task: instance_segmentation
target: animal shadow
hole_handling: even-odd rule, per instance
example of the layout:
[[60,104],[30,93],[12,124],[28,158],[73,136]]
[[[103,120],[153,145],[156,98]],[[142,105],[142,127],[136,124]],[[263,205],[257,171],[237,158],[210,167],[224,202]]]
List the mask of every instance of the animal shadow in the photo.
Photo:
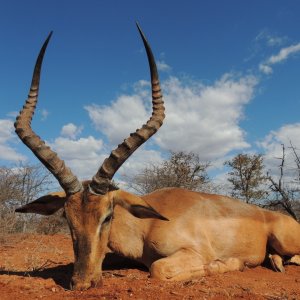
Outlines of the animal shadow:
[[[48,279],[53,279],[56,284],[67,290],[70,288],[70,283],[73,271],[74,263],[70,263],[65,265],[60,265],[52,267],[39,268],[39,269],[31,271],[20,271],[0,270],[0,275],[14,275],[22,277],[26,276],[30,277]],[[103,262],[102,267],[103,271],[107,271],[127,269],[138,269],[142,271],[147,271],[146,267],[139,263],[124,257],[122,257],[112,253],[108,253]]]

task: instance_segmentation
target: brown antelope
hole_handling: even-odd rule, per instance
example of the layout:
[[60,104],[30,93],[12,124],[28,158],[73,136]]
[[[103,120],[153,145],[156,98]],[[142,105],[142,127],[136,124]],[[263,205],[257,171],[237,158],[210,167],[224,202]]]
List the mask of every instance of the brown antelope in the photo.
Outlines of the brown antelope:
[[15,123],[16,132],[20,138],[52,173],[56,177],[64,191],[44,196],[16,210],[17,212],[50,215],[62,208],[70,228],[75,256],[74,270],[71,282],[72,289],[83,290],[100,285],[102,278],[102,263],[106,253],[113,252],[140,262],[149,268],[151,277],[166,280],[187,280],[205,275],[243,269],[245,266],[254,267],[260,265],[268,253],[275,270],[284,271],[283,260],[289,257],[291,261],[299,264],[300,244],[300,225],[290,217],[276,212],[272,212],[225,196],[200,193],[178,188],[165,188],[141,197],[132,194],[122,190],[116,190],[112,184],[112,179],[117,170],[134,151],[154,134],[162,124],[164,117],[164,109],[156,65],[151,49],[144,35],[138,26],[147,54],[151,74],[153,113],[148,122],[122,142],[103,163],[91,181],[80,182],[58,157],[31,129],[31,121],[37,101],[42,61],[51,33],[45,42],[38,56],[33,75],[29,96]]

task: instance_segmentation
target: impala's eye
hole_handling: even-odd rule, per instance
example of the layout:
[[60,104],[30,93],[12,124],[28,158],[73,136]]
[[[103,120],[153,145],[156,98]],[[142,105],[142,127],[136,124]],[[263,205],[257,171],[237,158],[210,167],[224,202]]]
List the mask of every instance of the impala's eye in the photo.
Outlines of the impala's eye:
[[107,216],[103,222],[103,224],[106,223],[110,222],[111,218],[112,218],[112,214],[111,214]]

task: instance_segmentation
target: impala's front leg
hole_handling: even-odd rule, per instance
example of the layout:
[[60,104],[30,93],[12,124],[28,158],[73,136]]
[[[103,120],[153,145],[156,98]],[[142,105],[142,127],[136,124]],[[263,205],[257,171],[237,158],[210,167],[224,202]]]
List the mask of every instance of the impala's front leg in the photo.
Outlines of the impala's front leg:
[[272,267],[274,271],[279,272],[283,272],[281,273],[285,272],[284,266],[283,265],[283,261],[282,257],[276,254],[269,254],[269,259],[271,266]]
[[291,264],[289,263],[294,264],[300,266],[300,255],[294,255],[294,256],[290,258],[290,259],[286,261],[287,264]]
[[158,260],[153,263],[150,268],[150,276],[157,279],[164,280],[186,280],[198,277],[204,276],[205,274],[204,260],[198,253],[191,249],[183,249],[178,251],[172,255]]
[[198,278],[206,275],[210,275],[218,273],[223,273],[231,271],[240,271],[244,269],[244,262],[237,258],[229,258],[222,260],[217,259],[208,261],[205,259],[198,253],[192,249],[183,249],[168,257],[160,259],[154,262],[151,266],[150,271],[151,277],[163,280],[174,280],[178,281],[183,280],[188,280]]

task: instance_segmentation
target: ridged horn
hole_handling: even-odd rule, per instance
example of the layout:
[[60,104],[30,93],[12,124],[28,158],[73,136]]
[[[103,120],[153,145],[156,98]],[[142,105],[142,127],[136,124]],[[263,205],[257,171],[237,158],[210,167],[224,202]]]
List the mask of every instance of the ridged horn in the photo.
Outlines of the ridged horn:
[[78,181],[77,177],[72,174],[71,170],[67,168],[63,160],[59,159],[56,153],[51,150],[45,143],[31,128],[31,122],[37,104],[39,87],[41,69],[44,55],[49,41],[53,32],[50,32],[41,49],[37,58],[33,74],[32,81],[28,97],[23,108],[16,119],[15,126],[15,130],[17,134],[22,141],[34,154],[42,163],[56,178],[61,186],[68,195],[73,194],[81,190],[82,190],[82,184]]
[[109,157],[105,159],[103,163],[90,183],[90,192],[97,194],[105,194],[108,190],[114,175],[121,166],[131,155],[135,150],[149,139],[152,135],[156,133],[163,123],[164,117],[164,107],[157,69],[154,57],[151,48],[138,24],[136,24],[144,44],[148,59],[151,74],[152,96],[152,117],[139,129],[138,129],[127,138],[114,150],[111,153]]

